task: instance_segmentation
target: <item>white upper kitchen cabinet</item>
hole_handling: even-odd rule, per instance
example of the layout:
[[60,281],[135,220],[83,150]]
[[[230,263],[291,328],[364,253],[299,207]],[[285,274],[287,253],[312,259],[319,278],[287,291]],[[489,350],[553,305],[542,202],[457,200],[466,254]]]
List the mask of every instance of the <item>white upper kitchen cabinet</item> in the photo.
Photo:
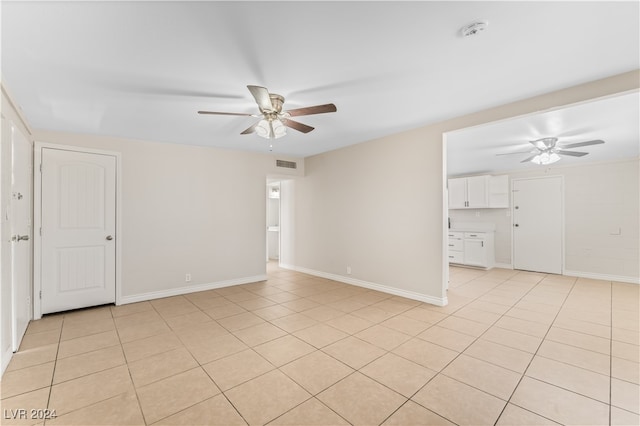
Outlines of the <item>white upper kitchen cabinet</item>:
[[449,203],[449,208],[454,209],[477,208],[489,208],[489,180],[490,176],[485,175],[463,178],[448,179]]
[[466,178],[460,178],[456,179],[448,179],[448,186],[449,208],[454,209],[461,209],[466,208],[467,200],[467,185]]
[[509,175],[500,175],[498,176],[490,176],[489,185],[489,206],[492,208],[509,208]]
[[482,175],[469,177],[448,179],[449,209],[468,209],[491,208],[508,208],[509,193],[508,190],[508,175],[497,176]]
[[489,180],[490,176],[483,176],[467,177],[467,190],[468,208],[485,208],[489,207]]

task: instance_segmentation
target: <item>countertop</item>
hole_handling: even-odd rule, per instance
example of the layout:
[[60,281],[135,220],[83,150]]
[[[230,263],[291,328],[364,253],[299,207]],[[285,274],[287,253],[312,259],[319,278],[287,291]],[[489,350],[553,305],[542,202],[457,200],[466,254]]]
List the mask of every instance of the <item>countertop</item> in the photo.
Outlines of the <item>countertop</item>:
[[459,222],[461,223],[453,223],[449,231],[455,232],[495,232],[495,223],[486,223],[482,222],[474,223],[465,223]]

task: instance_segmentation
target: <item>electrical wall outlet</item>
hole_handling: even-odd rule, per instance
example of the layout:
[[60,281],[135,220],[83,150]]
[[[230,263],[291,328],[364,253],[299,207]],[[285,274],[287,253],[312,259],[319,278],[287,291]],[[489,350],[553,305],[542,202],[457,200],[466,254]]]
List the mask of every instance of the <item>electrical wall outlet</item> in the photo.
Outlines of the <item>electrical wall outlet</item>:
[[351,273],[351,267],[349,266],[347,266],[346,271],[346,273],[350,275]]
[[185,278],[185,282],[191,282],[192,278],[191,279],[191,275],[190,273],[186,273]]

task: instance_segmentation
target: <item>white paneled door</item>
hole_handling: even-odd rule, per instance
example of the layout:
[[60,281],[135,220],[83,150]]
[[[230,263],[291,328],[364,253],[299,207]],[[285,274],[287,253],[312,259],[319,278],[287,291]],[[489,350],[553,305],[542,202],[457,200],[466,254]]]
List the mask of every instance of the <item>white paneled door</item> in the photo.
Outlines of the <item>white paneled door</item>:
[[12,190],[11,207],[11,236],[12,246],[11,253],[12,263],[11,267],[12,283],[12,350],[17,352],[31,317],[31,296],[32,292],[31,269],[32,225],[31,202],[32,150],[32,145],[24,134],[16,126],[11,126],[11,151],[12,167],[11,186]]
[[116,156],[47,148],[42,148],[41,192],[42,231],[41,244],[41,314],[111,303],[115,303],[116,219]]
[[562,274],[563,250],[563,208],[562,177],[551,177],[513,180],[513,265],[514,269],[557,274]]

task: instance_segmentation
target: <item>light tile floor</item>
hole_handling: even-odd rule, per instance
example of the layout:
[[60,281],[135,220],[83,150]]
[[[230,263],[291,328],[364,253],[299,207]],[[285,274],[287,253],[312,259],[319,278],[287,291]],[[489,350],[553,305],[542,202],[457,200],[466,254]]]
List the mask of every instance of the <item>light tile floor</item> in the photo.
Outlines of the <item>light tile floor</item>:
[[[595,424],[639,425],[639,287],[627,284],[498,269],[485,271],[452,267],[447,307],[439,307],[270,266],[268,281],[127,305],[102,307],[49,316],[30,324],[19,352],[15,354],[1,382],[2,424],[91,425],[179,424],[378,425],[460,424],[469,425]],[[46,421],[47,410],[55,411],[57,417]]]

